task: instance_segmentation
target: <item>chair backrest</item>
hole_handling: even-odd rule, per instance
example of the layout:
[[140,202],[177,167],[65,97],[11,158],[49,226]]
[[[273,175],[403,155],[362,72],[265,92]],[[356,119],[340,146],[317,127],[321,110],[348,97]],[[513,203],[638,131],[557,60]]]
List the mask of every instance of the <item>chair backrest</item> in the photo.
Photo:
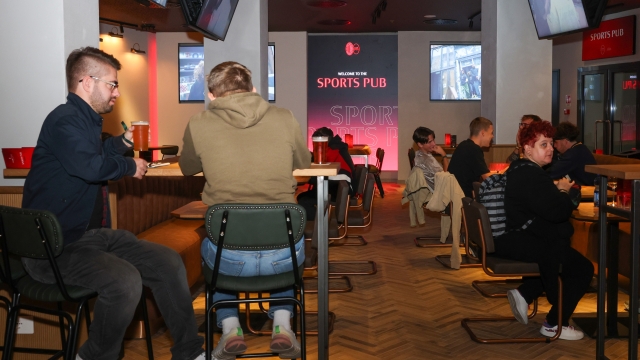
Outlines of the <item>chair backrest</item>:
[[[290,216],[294,242],[296,243],[303,238],[306,219],[306,214],[304,208],[298,204],[286,203],[279,203],[275,204],[218,204],[208,208],[205,218],[205,227],[210,240],[218,246],[219,237],[224,236],[223,248],[227,249],[251,251],[287,248],[289,247],[289,237],[285,213],[288,209]],[[223,225],[223,214],[227,214],[228,221]],[[220,231],[224,225],[224,231]]]
[[473,193],[473,200],[475,200],[477,201],[480,188],[481,184],[480,182],[474,182],[472,183]]
[[374,184],[375,180],[373,174],[368,174],[365,189],[363,200],[363,210],[370,212],[371,210],[372,205],[374,196]]
[[171,148],[167,148],[163,149],[160,150],[163,155],[177,155],[177,154],[179,150],[179,146],[175,145],[162,145],[165,146],[171,146]]
[[414,169],[413,168],[415,165],[415,151],[413,148],[409,148],[408,151],[408,156],[410,165],[410,169]]
[[6,248],[9,253],[17,256],[24,257],[44,259],[48,259],[48,255],[45,247],[43,243],[46,238],[54,257],[61,254],[64,246],[63,241],[62,229],[55,215],[49,211],[25,209],[5,206],[0,206],[0,219],[2,223],[1,233],[2,237],[2,241],[6,243]]
[[376,156],[377,160],[376,166],[378,169],[379,174],[381,171],[385,152],[383,148],[378,148],[376,152]]
[[340,180],[339,182],[337,194],[336,196],[335,215],[338,224],[342,224],[345,223],[347,215],[349,203],[349,183],[345,180]]
[[487,211],[485,207],[476,201],[469,198],[463,198],[463,210],[467,233],[466,233],[468,238],[482,248],[482,251],[488,254],[495,252],[495,248]]
[[356,165],[355,176],[352,180],[353,182],[356,186],[354,190],[355,194],[364,194],[364,191],[366,179],[368,172],[368,168],[361,164],[357,164],[359,165]]

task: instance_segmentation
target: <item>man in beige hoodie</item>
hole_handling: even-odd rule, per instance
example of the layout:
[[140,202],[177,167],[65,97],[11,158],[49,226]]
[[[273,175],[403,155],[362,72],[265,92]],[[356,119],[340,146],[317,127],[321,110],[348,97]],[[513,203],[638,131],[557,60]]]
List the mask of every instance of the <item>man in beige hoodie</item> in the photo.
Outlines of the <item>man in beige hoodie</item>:
[[[263,203],[294,202],[296,183],[292,173],[294,169],[309,168],[311,157],[298,123],[290,111],[270,105],[258,94],[252,84],[250,70],[237,62],[224,62],[213,68],[208,77],[208,97],[212,100],[207,109],[191,118],[184,134],[184,144],[179,163],[184,175],[193,175],[203,170],[206,182],[202,197],[205,204],[210,205],[222,203]],[[289,249],[265,251],[223,251],[221,255],[220,274],[248,277],[291,271],[292,263]],[[218,326],[223,329],[223,335],[213,353],[213,359],[220,360],[235,359],[235,355],[243,353],[246,348],[238,318],[237,307],[220,307],[216,312]],[[273,333],[270,348],[282,358],[299,358],[300,346],[290,326],[293,307],[289,305],[270,306],[269,315],[273,320]],[[213,269],[217,247],[208,239],[204,239],[201,249],[203,260]],[[235,299],[237,294],[218,291],[214,294],[213,301]],[[296,243],[296,253],[298,266],[304,262],[304,241]],[[271,297],[293,296],[292,288],[271,290]]]

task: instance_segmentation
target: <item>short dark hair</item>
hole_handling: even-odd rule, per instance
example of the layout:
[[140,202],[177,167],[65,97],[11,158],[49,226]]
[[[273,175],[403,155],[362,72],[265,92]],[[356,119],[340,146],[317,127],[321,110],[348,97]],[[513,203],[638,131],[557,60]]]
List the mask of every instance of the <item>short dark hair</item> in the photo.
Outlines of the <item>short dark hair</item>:
[[577,140],[577,139],[580,134],[580,132],[577,126],[569,122],[563,122],[556,126],[556,131],[553,137],[554,140],[558,140],[565,139],[572,142]]
[[245,66],[239,63],[231,61],[227,61],[216,65],[210,72],[207,79],[208,90],[216,97],[221,97],[237,93],[250,92],[253,90],[251,71]]
[[522,116],[521,121],[521,122],[527,119],[532,119],[533,122],[539,122],[543,120],[538,116],[533,114],[526,114]]
[[331,138],[333,138],[334,135],[332,130],[330,128],[326,127],[324,127],[317,129],[312,135],[313,137],[320,136],[325,136]]
[[98,77],[102,75],[102,72],[99,65],[105,66],[110,66],[118,71],[121,69],[121,64],[115,57],[102,51],[102,50],[92,47],[84,47],[72,51],[67,59],[66,66],[66,77],[68,89],[71,92],[75,91],[79,81],[83,77],[88,75]]
[[489,129],[489,127],[493,125],[493,123],[489,119],[482,117],[476,117],[476,118],[472,120],[469,126],[470,130],[470,137],[479,135],[481,131],[485,131]]
[[428,143],[429,141],[428,136],[432,136],[435,140],[435,133],[431,129],[424,127],[419,127],[414,131],[413,136],[413,141],[417,143],[424,144]]

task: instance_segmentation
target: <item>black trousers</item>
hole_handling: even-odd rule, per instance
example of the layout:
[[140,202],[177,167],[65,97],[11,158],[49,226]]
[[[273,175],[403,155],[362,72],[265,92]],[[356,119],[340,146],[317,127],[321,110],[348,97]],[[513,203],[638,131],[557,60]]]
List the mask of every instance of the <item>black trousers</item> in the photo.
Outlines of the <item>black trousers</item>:
[[557,325],[558,320],[558,275],[560,274],[563,283],[562,326],[569,326],[568,322],[578,303],[585,293],[593,276],[594,268],[591,262],[576,250],[570,246],[570,240],[554,238],[540,239],[525,231],[514,231],[495,238],[495,256],[525,262],[534,262],[538,264],[540,271],[540,277],[528,278],[523,279],[523,283],[518,289],[529,305],[545,291],[548,300],[552,307],[547,316],[547,323],[552,326]]

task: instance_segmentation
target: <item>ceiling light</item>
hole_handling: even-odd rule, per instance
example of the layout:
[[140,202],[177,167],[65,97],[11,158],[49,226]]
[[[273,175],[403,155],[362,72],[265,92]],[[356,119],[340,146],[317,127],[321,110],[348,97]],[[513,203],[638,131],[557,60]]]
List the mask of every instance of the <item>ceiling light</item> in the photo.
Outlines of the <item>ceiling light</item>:
[[457,20],[453,19],[424,19],[423,22],[430,25],[450,25],[457,24]]
[[[138,43],[134,43],[132,49],[131,47],[131,52],[135,54],[146,54],[146,52],[140,49],[140,45]],[[136,50],[136,46],[137,44],[137,48]]]
[[436,18],[436,15],[424,15],[424,18],[430,19],[432,18]]
[[[117,27],[113,27],[112,29],[113,30],[108,33],[109,36],[117,38],[123,38],[123,35],[120,33],[118,33],[118,29]],[[113,31],[115,28],[115,32]]]

